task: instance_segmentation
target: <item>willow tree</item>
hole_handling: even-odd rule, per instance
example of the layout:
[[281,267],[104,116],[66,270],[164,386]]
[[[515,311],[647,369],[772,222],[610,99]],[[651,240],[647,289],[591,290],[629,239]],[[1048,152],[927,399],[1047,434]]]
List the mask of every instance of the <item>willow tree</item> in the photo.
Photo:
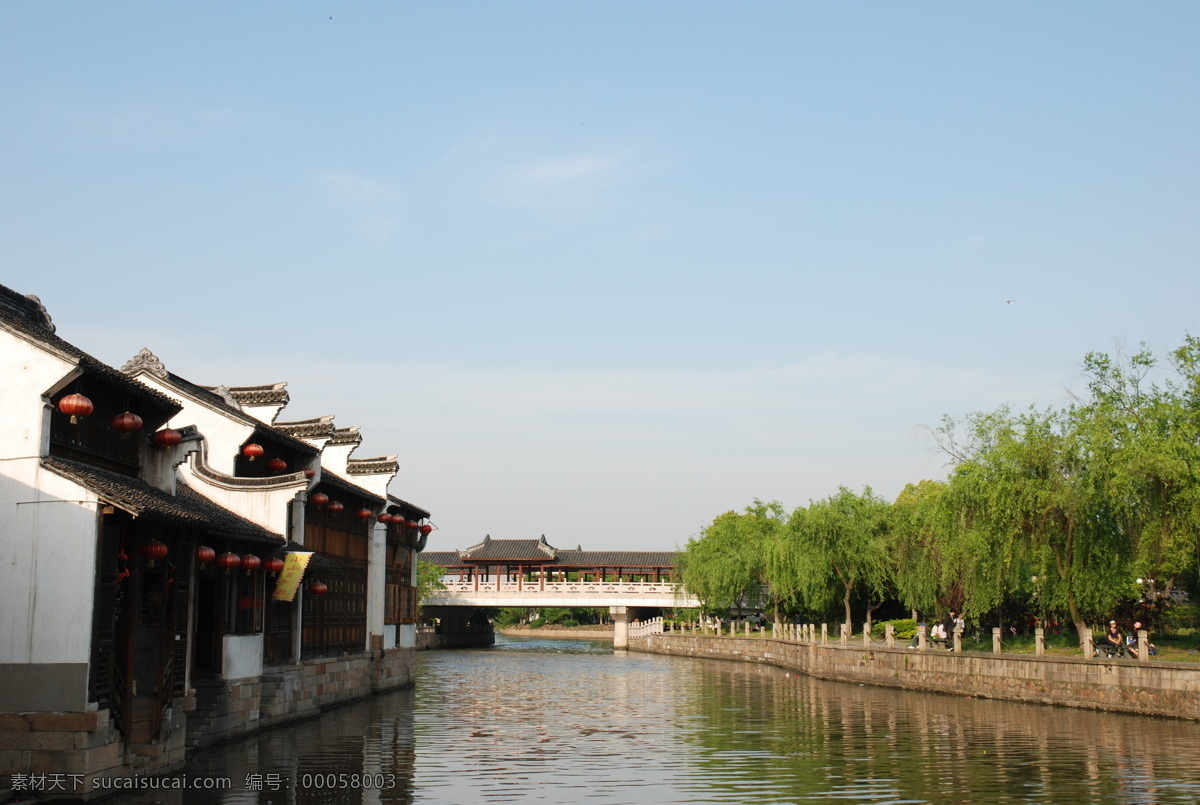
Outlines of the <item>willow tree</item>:
[[[1086,428],[1092,445],[1096,489],[1110,504],[1114,521],[1128,542],[1130,566],[1124,586],[1132,588],[1135,574],[1168,585],[1178,574],[1196,566],[1200,529],[1200,420],[1200,341],[1189,335],[1183,346],[1173,352],[1169,361],[1176,375],[1152,382],[1160,361],[1146,348],[1127,358],[1116,360],[1104,353],[1090,353],[1083,364],[1089,376],[1090,399],[1077,410],[1081,428]],[[1157,585],[1151,581],[1151,594]]]
[[765,557],[769,554],[785,519],[784,511],[778,502],[765,503],[757,499],[741,513],[730,511],[720,515],[696,538],[689,541],[679,560],[683,585],[687,592],[699,598],[707,609],[732,609],[758,603],[769,590]]
[[1087,618],[1109,611],[1127,589],[1128,543],[1112,515],[1112,508],[1097,480],[1094,444],[1076,409],[1032,411],[1017,415],[1002,409],[992,414],[975,416],[968,422],[972,443],[951,475],[948,502],[955,514],[951,562],[963,570],[964,611],[974,615],[989,611],[1014,592],[1036,587],[1042,606],[1066,611],[1081,635],[1087,628]]
[[955,604],[961,606],[961,586],[954,571],[947,561],[947,533],[945,511],[948,483],[939,481],[925,480],[915,484],[907,484],[890,507],[887,541],[894,565],[894,579],[897,595],[907,608],[916,611],[934,612],[948,588]]
[[787,523],[784,549],[789,560],[782,564],[790,567],[790,582],[798,589],[809,608],[823,609],[840,596],[847,628],[852,628],[851,600],[857,590],[868,596],[866,617],[881,601],[894,572],[886,538],[888,503],[875,495],[868,486],[860,495],[840,486],[838,493],[795,510]]

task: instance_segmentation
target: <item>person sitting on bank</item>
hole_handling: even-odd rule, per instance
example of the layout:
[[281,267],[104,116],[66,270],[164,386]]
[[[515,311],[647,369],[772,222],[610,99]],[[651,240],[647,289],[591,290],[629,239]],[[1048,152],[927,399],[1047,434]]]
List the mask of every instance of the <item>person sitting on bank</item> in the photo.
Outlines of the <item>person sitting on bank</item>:
[[[1126,651],[1135,659],[1139,658],[1138,647],[1138,632],[1144,628],[1142,622],[1134,622],[1132,633],[1126,637]],[[1154,656],[1158,653],[1154,644],[1147,642],[1147,652],[1149,656]]]
[[1110,656],[1124,656],[1126,647],[1126,642],[1115,619],[1109,622],[1108,628],[1101,642],[1103,647]]
[[952,609],[940,626],[943,638],[946,642],[948,650],[952,648],[951,642],[953,638],[955,628],[958,622],[957,612]]

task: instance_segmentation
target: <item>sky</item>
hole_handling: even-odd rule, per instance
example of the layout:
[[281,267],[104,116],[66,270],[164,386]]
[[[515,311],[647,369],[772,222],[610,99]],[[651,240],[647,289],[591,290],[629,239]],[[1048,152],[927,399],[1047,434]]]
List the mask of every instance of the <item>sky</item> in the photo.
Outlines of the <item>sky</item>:
[[719,514],[763,498],[794,508],[848,487],[894,498],[906,484],[949,472],[927,433],[942,419],[1007,406],[1064,406],[1085,387],[1080,364],[1087,351],[1169,350],[1200,329],[1200,4],[1097,2],[962,4],[759,2],[264,2],[0,3],[0,283],[41,298],[65,339],[116,367],[147,346],[178,375],[208,386],[288,382],[287,421],[331,414],[364,434],[356,458],[396,454],[401,466],[390,492],[432,511],[431,551],[469,547],[487,535],[595,550],[680,550]]

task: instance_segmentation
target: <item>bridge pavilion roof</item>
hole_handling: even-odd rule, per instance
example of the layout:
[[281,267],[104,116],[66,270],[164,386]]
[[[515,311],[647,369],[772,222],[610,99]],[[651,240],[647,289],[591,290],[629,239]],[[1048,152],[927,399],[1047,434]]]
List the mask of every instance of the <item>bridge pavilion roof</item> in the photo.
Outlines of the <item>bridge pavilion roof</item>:
[[481,543],[462,550],[434,552],[425,552],[421,558],[428,563],[443,567],[498,564],[550,566],[562,568],[652,568],[675,567],[677,553],[672,551],[585,551],[580,547],[573,549],[559,549],[548,544],[544,535],[539,539],[492,539],[489,534]]

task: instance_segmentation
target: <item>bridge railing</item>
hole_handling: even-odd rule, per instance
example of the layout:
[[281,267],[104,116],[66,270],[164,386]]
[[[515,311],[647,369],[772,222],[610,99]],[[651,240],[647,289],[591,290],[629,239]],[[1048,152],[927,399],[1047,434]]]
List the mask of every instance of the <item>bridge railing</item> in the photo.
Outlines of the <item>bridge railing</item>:
[[664,634],[664,623],[662,617],[657,617],[644,622],[634,622],[629,624],[629,639],[636,639],[643,638],[652,635]]
[[461,581],[443,581],[446,591],[461,593],[491,593],[514,592],[562,594],[567,595],[596,594],[671,595],[676,592],[678,585],[670,582],[637,582],[633,581],[589,582],[528,581],[523,579],[514,580],[498,580],[494,578],[488,580],[476,579]]

